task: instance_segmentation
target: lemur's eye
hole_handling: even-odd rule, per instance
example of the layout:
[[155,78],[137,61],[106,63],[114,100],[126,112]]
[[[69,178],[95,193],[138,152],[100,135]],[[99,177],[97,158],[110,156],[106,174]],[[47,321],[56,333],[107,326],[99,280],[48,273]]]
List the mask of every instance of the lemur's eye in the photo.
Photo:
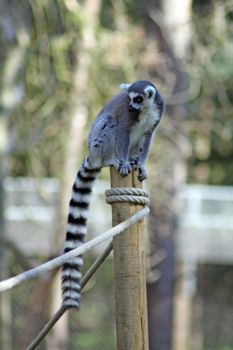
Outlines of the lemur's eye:
[[143,102],[143,98],[140,96],[138,96],[134,98],[133,101],[134,103],[138,103],[139,104]]

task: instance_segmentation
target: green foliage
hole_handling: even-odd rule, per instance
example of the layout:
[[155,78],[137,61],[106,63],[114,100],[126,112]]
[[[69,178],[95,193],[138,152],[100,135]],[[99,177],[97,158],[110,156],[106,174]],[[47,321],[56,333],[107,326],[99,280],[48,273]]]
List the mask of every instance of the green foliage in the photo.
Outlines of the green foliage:
[[[8,67],[14,63],[16,73],[10,87],[13,96],[17,91],[16,86],[20,87],[24,94],[10,111],[6,111],[4,105],[0,107],[8,116],[11,163],[11,171],[13,175],[55,176],[59,173],[66,155],[66,146],[71,117],[70,113],[74,100],[74,88],[78,83],[75,74],[83,48],[82,37],[85,30],[91,25],[83,5],[65,0],[59,1],[25,1],[11,9],[11,14],[7,18],[13,34],[10,41],[3,30],[1,58],[4,64],[0,68],[2,75],[1,84],[2,90],[7,92],[6,85],[6,62]],[[232,22],[231,9],[227,2],[206,3],[195,1],[193,8],[193,29],[190,53],[187,65],[187,71],[191,86],[197,81],[200,85],[199,93],[189,104],[190,118],[183,124],[177,125],[193,144],[193,154],[189,161],[189,182],[199,182],[221,184],[232,184],[232,176],[233,166],[231,160],[233,155],[232,124],[233,87],[232,82],[233,69],[232,60]],[[131,81],[140,77],[151,78],[156,74],[167,89],[166,76],[169,72],[169,68],[166,64],[166,56],[161,56],[157,62],[152,52],[159,49],[152,41],[145,37],[145,32],[141,25],[141,2],[126,0],[118,3],[108,0],[104,0],[101,5],[100,20],[94,29],[96,43],[88,52],[91,58],[88,68],[88,83],[84,99],[89,116],[87,127],[107,99],[117,91],[117,85],[123,81]],[[21,56],[17,59],[16,50],[20,50]],[[168,142],[160,137],[160,143]],[[19,22],[13,25],[16,16]],[[79,95],[74,102],[79,104]]]
[[106,332],[106,329],[102,330],[100,329],[99,331],[85,332],[76,333],[73,338],[72,341],[73,344],[77,345],[80,350],[101,349],[103,348],[103,344],[107,344],[108,350],[114,350],[115,348],[115,344],[112,344],[113,335],[114,335],[112,330]]
[[209,347],[202,350],[233,350],[233,347],[229,346],[231,347],[227,346],[223,346],[225,345],[216,347],[212,348],[214,347],[209,348]]
[[[42,1],[35,1],[27,2],[27,18],[23,10],[18,13],[24,29],[23,33],[25,41],[23,48],[23,60],[17,64],[20,72],[20,82],[23,87],[23,95],[16,107],[12,110],[8,121],[11,144],[11,171],[14,176],[57,176],[64,161],[68,132],[70,125],[71,110],[74,103],[79,104],[79,96],[74,98],[74,90],[77,83],[75,72],[79,64],[79,58],[82,51],[82,37],[85,30],[92,24],[88,22],[88,16],[80,4],[76,9],[75,4],[64,0],[59,2],[46,0]],[[118,29],[112,30],[99,26],[95,28],[96,44],[87,54],[92,57],[88,69],[88,85],[85,90],[84,100],[91,120],[102,107],[103,103],[116,92],[116,88],[122,81],[136,79],[136,68],[131,67],[135,53],[139,53],[138,44],[131,40],[133,33],[137,32],[137,28],[127,28],[123,34]],[[21,49],[22,45],[22,39],[15,36],[14,47]],[[12,52],[8,50],[5,58],[6,62],[12,56]],[[102,5],[101,16],[105,13],[106,7]],[[119,47],[115,53],[115,45]]]
[[[65,11],[63,2],[58,6],[57,2],[43,1],[32,1],[29,13],[30,19],[30,25],[26,26],[25,14],[23,12],[20,19],[25,27],[25,34],[28,43],[24,49],[24,59],[20,68],[23,74],[21,79],[23,84],[24,94],[20,103],[11,114],[9,122],[9,129],[12,136],[11,155],[13,175],[51,176],[55,174],[61,165],[64,152],[64,144],[69,123],[69,119],[65,113],[68,107],[70,94],[72,89],[72,71],[75,63],[74,59],[77,48],[75,43],[80,32],[79,24],[73,22],[73,18]],[[22,45],[20,40],[15,43],[16,48]],[[9,50],[8,56],[12,55]]]
[[189,182],[200,182],[214,184],[222,184],[233,185],[232,179],[233,165],[232,161],[233,153],[233,111],[232,107],[233,101],[233,88],[232,77],[233,73],[232,56],[233,52],[232,39],[233,30],[232,25],[232,19],[228,16],[229,10],[227,2],[221,5],[217,4],[215,8],[210,7],[208,17],[206,17],[206,13],[202,16],[194,17],[194,27],[192,47],[192,56],[190,56],[190,65],[191,79],[198,76],[200,80],[200,93],[194,101],[190,104],[193,121],[189,122],[194,125],[191,129],[190,136],[194,145],[193,157],[190,161],[189,174]]

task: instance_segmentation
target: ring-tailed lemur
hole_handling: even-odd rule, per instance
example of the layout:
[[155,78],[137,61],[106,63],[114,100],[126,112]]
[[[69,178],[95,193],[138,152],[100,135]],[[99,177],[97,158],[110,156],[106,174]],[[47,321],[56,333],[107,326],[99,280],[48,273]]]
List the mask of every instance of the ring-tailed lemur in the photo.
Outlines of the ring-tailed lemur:
[[[69,205],[69,209],[68,222],[64,252],[68,252],[83,243],[86,234],[89,202],[93,184],[102,167],[113,165],[119,172],[122,176],[126,176],[131,170],[133,166],[138,168],[138,175],[140,182],[147,178],[145,163],[147,157],[152,136],[160,121],[164,107],[164,102],[157,89],[150,81],[140,80],[130,84],[123,84],[120,86],[124,91],[111,99],[98,115],[91,128],[88,141],[89,153],[85,159],[78,172],[73,186],[71,199]],[[78,257],[64,264],[62,274],[62,282],[63,306],[70,308],[79,308],[81,268],[83,262],[82,257]]]

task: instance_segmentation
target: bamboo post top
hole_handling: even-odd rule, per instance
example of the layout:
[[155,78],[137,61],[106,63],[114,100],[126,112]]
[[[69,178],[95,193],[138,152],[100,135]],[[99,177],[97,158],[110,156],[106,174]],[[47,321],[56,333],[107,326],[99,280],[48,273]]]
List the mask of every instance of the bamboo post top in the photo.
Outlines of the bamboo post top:
[[[115,289],[116,311],[117,345],[117,350],[148,350],[148,330],[147,313],[146,290],[145,264],[144,241],[144,221],[139,221],[113,240],[114,260]],[[120,223],[136,212],[141,209],[142,205],[132,203],[125,202],[121,203],[116,203],[112,204],[112,217],[113,225]],[[137,178],[137,172],[135,171],[126,177],[122,177],[114,168],[111,168],[111,187],[133,187],[142,188],[142,184]]]

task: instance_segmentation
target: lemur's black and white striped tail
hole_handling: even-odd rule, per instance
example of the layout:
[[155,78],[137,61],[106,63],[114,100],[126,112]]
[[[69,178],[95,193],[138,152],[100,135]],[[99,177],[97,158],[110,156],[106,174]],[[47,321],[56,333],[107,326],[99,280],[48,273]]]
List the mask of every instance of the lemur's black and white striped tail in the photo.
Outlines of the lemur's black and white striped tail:
[[[87,225],[88,211],[92,189],[94,182],[100,171],[100,169],[90,169],[86,160],[85,160],[78,172],[72,189],[72,194],[69,206],[68,222],[65,242],[64,253],[68,252],[73,249],[83,244],[87,231]],[[83,264],[83,260],[81,256],[79,256],[63,265],[62,278],[62,289],[63,305],[69,308],[79,308],[80,288],[80,284],[81,274],[80,269]]]

